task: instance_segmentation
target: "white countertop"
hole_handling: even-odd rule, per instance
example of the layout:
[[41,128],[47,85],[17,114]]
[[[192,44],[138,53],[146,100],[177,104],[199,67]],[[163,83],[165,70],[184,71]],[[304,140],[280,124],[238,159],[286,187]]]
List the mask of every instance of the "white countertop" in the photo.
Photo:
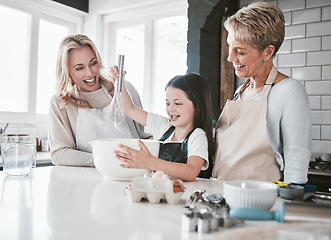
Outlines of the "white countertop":
[[[263,234],[256,235],[256,231],[263,229],[270,239],[276,239],[279,234],[279,230],[297,228],[297,225],[280,224],[276,222],[247,222],[242,226],[208,234],[191,233],[184,231],[181,227],[182,209],[191,194],[196,190],[206,189],[208,194],[222,193],[222,185],[220,181],[200,179],[189,183],[184,182],[186,190],[179,205],[169,205],[165,203],[154,204],[146,202],[132,203],[123,193],[124,188],[130,182],[113,181],[104,179],[95,168],[68,167],[50,166],[51,167],[34,168],[28,177],[8,177],[0,170],[0,240],[19,240],[74,239],[84,240],[89,239],[126,239],[135,240],[196,239],[236,239],[253,239],[265,239]],[[276,237],[270,238],[270,234]],[[255,235],[246,235],[250,233]]]

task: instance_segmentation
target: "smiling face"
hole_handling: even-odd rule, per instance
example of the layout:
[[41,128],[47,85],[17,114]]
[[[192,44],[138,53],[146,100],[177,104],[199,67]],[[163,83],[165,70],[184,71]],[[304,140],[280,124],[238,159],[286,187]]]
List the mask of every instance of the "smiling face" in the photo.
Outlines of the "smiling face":
[[70,50],[69,55],[69,73],[72,79],[77,85],[79,91],[86,92],[93,91],[97,90],[101,88],[99,81],[100,74],[99,67],[97,60],[95,55],[89,46],[85,46],[80,49],[74,49]]
[[264,51],[259,51],[249,44],[236,41],[233,37],[233,34],[229,34],[227,38],[227,42],[229,46],[229,52],[228,61],[232,63],[235,69],[235,72],[238,77],[247,78],[251,77],[253,78],[257,78],[265,72],[265,66],[264,61],[265,57]]
[[192,101],[190,101],[186,94],[183,90],[169,86],[166,91],[166,111],[169,117],[172,122],[172,125],[176,127],[181,127],[193,129],[193,125],[194,115],[195,110]]

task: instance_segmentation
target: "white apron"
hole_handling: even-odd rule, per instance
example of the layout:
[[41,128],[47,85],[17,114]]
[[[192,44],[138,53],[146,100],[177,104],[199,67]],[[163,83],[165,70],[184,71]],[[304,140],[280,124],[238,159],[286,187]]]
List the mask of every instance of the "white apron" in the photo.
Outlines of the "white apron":
[[[110,119],[109,114],[109,110],[110,104],[102,109],[93,108],[89,109],[85,108],[78,108],[78,113],[76,125],[76,149],[87,152],[92,152],[92,148],[88,141],[97,138],[134,138],[130,130],[128,123],[126,119],[121,123],[116,128]],[[104,86],[101,87],[107,95],[112,99],[112,97]],[[78,95],[78,92],[75,93]]]
[[[265,85],[262,91],[260,100],[227,100],[226,104],[222,112],[216,125],[216,137],[215,162],[212,176],[217,177],[222,180],[239,179],[264,180],[272,181],[281,179],[281,172],[269,140],[266,121],[267,111],[267,98],[273,83],[277,75],[277,69],[273,66]],[[247,81],[240,90],[239,93],[245,88]]]

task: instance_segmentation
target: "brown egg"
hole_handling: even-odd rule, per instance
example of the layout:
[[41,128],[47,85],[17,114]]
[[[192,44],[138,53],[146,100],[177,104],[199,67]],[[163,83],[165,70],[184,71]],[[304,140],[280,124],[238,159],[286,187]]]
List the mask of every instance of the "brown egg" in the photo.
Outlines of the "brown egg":
[[184,187],[183,183],[179,180],[172,180],[173,186],[173,192],[182,192],[184,191]]

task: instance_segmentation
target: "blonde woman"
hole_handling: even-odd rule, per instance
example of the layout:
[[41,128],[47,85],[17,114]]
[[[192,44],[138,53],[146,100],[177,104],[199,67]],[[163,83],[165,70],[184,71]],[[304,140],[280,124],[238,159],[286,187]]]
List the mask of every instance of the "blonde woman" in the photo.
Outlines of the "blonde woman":
[[[110,120],[108,113],[109,107],[114,91],[114,85],[103,71],[104,67],[100,56],[93,41],[86,36],[81,34],[66,36],[59,47],[56,69],[57,83],[57,94],[53,96],[50,102],[49,136],[50,144],[51,158],[54,165],[87,166],[94,166],[91,151],[91,147],[87,142],[94,138],[145,138],[149,136],[143,132],[143,126],[135,122],[128,118],[122,123],[115,127]],[[126,83],[129,93],[136,105],[141,107],[141,102],[138,94],[134,87],[128,82]]]
[[311,132],[310,107],[306,91],[301,83],[279,72],[273,64],[273,60],[284,39],[285,31],[284,16],[280,9],[266,2],[257,2],[241,9],[226,20],[225,27],[228,32],[227,42],[229,46],[229,52],[228,61],[232,63],[237,76],[248,80],[235,92],[234,100],[227,102],[217,123],[215,163],[212,176],[222,179],[245,179],[268,180],[281,180],[303,184],[307,182],[308,165],[310,160]]

